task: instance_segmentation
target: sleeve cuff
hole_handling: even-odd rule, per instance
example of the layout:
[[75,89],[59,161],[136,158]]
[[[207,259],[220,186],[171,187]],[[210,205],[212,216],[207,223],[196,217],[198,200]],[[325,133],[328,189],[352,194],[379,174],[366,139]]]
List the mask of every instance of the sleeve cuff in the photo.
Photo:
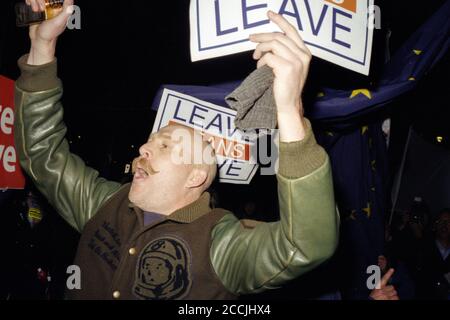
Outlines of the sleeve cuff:
[[279,170],[278,174],[289,179],[294,179],[301,178],[310,174],[321,167],[326,162],[327,155],[324,149],[318,145],[315,139],[309,119],[304,118],[306,134],[303,140],[289,143],[280,142],[280,155]]
[[27,64],[28,54],[27,54],[18,59],[18,65],[21,71],[21,75],[16,82],[16,86],[21,89],[28,92],[33,92],[44,91],[56,88],[56,87],[61,86],[61,82],[57,75],[57,61],[56,59],[49,63],[42,65],[31,65]]

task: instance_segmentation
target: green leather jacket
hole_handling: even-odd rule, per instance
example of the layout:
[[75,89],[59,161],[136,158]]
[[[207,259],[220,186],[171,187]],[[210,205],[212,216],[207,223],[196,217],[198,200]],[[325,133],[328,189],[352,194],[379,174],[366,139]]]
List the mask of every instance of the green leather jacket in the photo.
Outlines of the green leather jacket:
[[[241,222],[232,215],[225,215],[213,229],[210,257],[215,271],[227,289],[236,294],[254,293],[277,287],[319,265],[332,255],[337,245],[339,218],[335,205],[330,164],[327,154],[315,141],[309,121],[307,121],[307,135],[303,141],[292,143],[280,143],[280,167],[278,175],[278,190],[280,213],[280,221],[273,223],[259,223],[253,228],[244,228]],[[21,165],[39,189],[67,222],[80,232],[88,221],[107,200],[119,190],[121,184],[100,178],[97,171],[85,165],[82,159],[70,152],[65,136],[67,130],[63,120],[63,109],[60,101],[62,94],[62,85],[56,74],[56,61],[43,66],[31,66],[26,64],[26,55],[18,61],[23,74],[16,82],[16,100],[15,141]]]

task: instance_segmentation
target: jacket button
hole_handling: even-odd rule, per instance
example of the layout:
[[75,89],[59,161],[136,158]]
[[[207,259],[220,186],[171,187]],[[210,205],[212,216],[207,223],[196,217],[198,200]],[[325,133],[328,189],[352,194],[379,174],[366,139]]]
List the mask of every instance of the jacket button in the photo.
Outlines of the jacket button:
[[121,294],[120,293],[119,291],[115,291],[113,294],[113,296],[115,299],[119,299]]
[[135,248],[130,248],[129,251],[130,256],[131,255],[135,255],[137,251],[136,250]]

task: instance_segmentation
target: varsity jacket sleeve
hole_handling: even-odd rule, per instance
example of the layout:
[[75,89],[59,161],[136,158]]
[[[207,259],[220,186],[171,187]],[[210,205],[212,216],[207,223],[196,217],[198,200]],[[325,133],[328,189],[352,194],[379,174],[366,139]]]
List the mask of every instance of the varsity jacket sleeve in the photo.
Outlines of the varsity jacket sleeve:
[[280,163],[278,175],[278,197],[280,212],[280,221],[273,223],[258,223],[253,229],[247,228],[232,214],[225,215],[213,229],[210,253],[212,264],[218,276],[229,291],[235,294],[243,294],[256,293],[279,287],[284,283],[297,277],[312,269],[327,259],[334,253],[338,240],[339,217],[335,205],[330,161],[325,151],[316,143],[309,120],[305,119],[307,126],[307,133],[304,139],[298,142],[280,144]]
[[120,184],[99,178],[96,170],[86,166],[82,159],[70,152],[68,143],[65,137],[67,129],[63,121],[63,109],[60,101],[63,91],[61,82],[57,77],[56,60],[48,64],[40,66],[27,65],[27,56],[25,55],[18,62],[21,72],[20,78],[16,81],[15,104],[15,143],[21,166],[31,178],[37,187],[68,223],[80,232],[89,219],[94,215],[102,204],[120,188]]

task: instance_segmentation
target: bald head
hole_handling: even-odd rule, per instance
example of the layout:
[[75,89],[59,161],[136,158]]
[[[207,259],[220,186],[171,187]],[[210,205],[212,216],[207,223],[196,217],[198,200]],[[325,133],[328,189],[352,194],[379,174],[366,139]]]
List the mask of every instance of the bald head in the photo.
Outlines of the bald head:
[[180,124],[172,123],[167,126],[160,129],[157,133],[163,136],[170,137],[171,141],[177,146],[173,150],[172,157],[172,161],[177,164],[189,165],[193,169],[205,173],[206,177],[201,189],[202,192],[208,188],[215,179],[217,172],[217,161],[214,149],[213,148],[206,135],[202,132]]

